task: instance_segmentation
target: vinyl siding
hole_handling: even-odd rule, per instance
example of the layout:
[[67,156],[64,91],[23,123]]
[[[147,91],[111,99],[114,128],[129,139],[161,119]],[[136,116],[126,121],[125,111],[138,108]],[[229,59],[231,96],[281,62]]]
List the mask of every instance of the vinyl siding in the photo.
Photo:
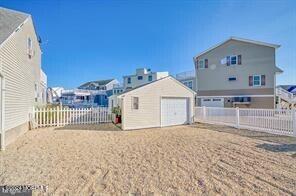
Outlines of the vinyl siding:
[[[172,79],[170,78],[166,78],[132,91],[126,94],[121,96],[123,99],[122,103],[123,111],[123,129],[135,129],[153,127],[160,127],[161,123],[160,118],[160,112],[161,97],[180,97],[189,98],[190,102],[190,114],[192,119],[193,116],[194,93]],[[139,97],[139,110],[132,109],[132,97]]]
[[[41,53],[31,17],[29,17],[20,30],[15,33],[1,46],[0,51],[1,72],[3,73],[5,80],[5,96],[4,129],[8,130],[28,122],[29,118],[29,114],[35,104],[35,83],[40,86],[40,75],[41,57]],[[33,45],[33,49],[35,52],[34,56],[30,59],[28,58],[27,49],[27,40],[29,36],[31,38]]]
[[[274,76],[277,69],[275,65],[275,49],[271,47],[264,46],[232,40],[198,57],[198,59],[208,59],[209,68],[205,69],[196,69],[197,81],[197,87],[199,91],[222,90],[247,89],[253,89],[274,88],[275,83]],[[242,55],[242,65],[229,65],[231,66],[222,65],[220,61],[228,55]],[[266,86],[257,86],[259,87],[249,86],[248,78],[252,75],[266,75]],[[228,81],[228,77],[235,77],[238,79],[235,81]]]

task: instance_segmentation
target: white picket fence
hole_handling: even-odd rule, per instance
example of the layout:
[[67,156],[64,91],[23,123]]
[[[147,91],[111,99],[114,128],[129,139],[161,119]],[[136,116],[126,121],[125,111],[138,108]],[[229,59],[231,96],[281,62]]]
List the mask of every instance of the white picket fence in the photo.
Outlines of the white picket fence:
[[234,108],[226,108],[204,107],[195,107],[195,121],[213,124],[218,124],[232,126],[238,128],[243,128],[253,130],[266,132],[274,134],[293,136],[296,137],[296,111],[294,110],[265,109],[256,109]]
[[33,128],[45,127],[56,126],[74,125],[81,124],[95,124],[106,123],[111,122],[112,115],[110,111],[107,107],[85,108],[63,108],[58,107],[54,108],[35,108],[33,112],[33,116],[32,120]]

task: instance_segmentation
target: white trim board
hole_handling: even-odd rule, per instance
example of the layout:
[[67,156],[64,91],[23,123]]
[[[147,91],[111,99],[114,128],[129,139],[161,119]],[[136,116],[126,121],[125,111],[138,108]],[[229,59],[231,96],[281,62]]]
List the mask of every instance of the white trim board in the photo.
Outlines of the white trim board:
[[278,48],[281,46],[277,44],[275,44],[267,43],[259,41],[252,40],[243,38],[233,37],[233,36],[228,39],[215,45],[204,51],[196,55],[194,58],[198,58],[200,56],[207,53],[212,50],[222,45],[231,40],[233,40],[243,42],[255,44],[260,45],[266,46],[274,48]]

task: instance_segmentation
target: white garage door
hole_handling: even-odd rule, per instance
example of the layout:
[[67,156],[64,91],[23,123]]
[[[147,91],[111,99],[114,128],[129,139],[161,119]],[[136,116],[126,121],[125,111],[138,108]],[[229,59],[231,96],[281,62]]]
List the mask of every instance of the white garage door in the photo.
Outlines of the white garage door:
[[188,122],[189,114],[188,99],[184,98],[162,98],[161,103],[161,126],[169,126],[176,125],[187,124]]
[[224,107],[224,98],[205,98],[201,99],[201,106],[212,107]]

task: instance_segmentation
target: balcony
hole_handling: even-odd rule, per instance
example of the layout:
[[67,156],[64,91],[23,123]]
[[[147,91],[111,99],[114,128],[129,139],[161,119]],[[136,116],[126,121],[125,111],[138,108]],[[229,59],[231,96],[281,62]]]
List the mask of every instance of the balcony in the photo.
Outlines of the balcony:
[[193,69],[192,71],[188,71],[177,74],[176,75],[176,79],[179,80],[185,80],[193,78],[195,78],[195,72]]

